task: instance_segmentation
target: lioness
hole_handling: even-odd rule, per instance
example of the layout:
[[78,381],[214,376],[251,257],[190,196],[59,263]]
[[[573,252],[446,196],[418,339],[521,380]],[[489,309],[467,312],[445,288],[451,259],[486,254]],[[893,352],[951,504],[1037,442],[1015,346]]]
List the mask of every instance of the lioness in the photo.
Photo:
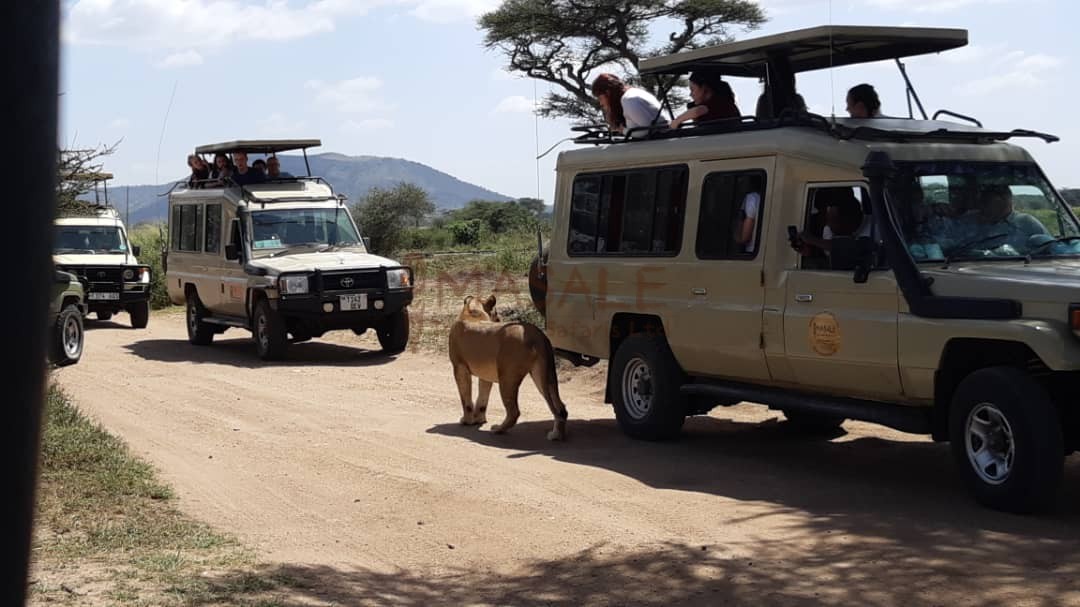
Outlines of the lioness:
[[[449,338],[449,354],[463,409],[463,415],[460,421],[462,425],[481,425],[486,423],[486,410],[492,385],[497,382],[506,412],[506,418],[501,424],[491,427],[494,433],[503,433],[515,425],[519,417],[518,392],[524,377],[530,376],[555,417],[554,428],[546,435],[549,440],[564,439],[567,411],[559,395],[553,347],[545,334],[538,328],[530,324],[518,322],[501,322],[495,308],[496,300],[493,294],[482,302],[470,295],[465,298],[458,320],[451,327]],[[479,380],[479,393],[474,407],[472,403],[472,378],[475,374]]]

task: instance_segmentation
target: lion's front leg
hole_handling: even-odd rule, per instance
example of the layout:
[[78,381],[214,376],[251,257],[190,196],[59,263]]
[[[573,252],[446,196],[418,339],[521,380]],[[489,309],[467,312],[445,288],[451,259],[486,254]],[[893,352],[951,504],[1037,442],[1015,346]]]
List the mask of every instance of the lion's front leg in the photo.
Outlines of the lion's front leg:
[[461,425],[472,425],[474,422],[471,391],[472,387],[472,375],[467,366],[462,364],[454,364],[454,375],[460,397],[463,414],[460,420]]

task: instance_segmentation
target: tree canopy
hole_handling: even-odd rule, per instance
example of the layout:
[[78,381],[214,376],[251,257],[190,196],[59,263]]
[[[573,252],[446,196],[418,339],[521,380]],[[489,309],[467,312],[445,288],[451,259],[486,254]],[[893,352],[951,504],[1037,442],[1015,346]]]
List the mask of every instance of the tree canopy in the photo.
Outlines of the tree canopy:
[[[638,78],[637,69],[642,59],[731,41],[730,28],[740,27],[747,31],[755,29],[766,20],[761,8],[751,0],[505,0],[498,8],[479,17],[479,25],[485,32],[485,47],[506,54],[509,70],[556,85],[563,91],[553,91],[545,97],[538,111],[544,117],[562,116],[592,122],[600,115],[600,109],[590,90],[591,80],[601,71],[623,71],[627,81],[646,87],[659,94],[661,83],[653,79]],[[650,32],[666,28],[670,31],[662,42],[652,42]],[[674,106],[685,100],[677,94],[669,94]]]
[[58,215],[71,215],[90,213],[90,204],[79,197],[93,190],[95,186],[105,176],[102,159],[115,151],[118,144],[85,149],[58,149],[57,183],[56,188]]
[[390,189],[372,188],[359,202],[355,208],[355,214],[362,234],[371,238],[372,249],[377,252],[388,253],[397,249],[401,242],[404,228],[410,223],[417,227],[423,218],[435,211],[435,205],[423,188],[410,183],[401,183]]

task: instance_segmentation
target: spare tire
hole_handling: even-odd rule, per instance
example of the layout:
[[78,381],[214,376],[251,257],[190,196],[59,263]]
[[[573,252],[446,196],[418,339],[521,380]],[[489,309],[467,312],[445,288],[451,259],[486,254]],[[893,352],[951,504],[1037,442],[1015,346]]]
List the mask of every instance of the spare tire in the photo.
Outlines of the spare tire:
[[548,253],[548,247],[545,245],[542,249],[541,255],[534,258],[530,265],[528,276],[530,296],[534,305],[539,313],[546,318],[547,271]]

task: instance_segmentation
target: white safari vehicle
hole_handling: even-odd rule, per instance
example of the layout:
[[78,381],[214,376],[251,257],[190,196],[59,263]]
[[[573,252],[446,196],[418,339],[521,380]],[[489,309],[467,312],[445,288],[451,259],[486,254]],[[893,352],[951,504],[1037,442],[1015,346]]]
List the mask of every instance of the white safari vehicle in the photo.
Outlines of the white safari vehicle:
[[[83,285],[88,312],[95,313],[99,320],[109,320],[114,314],[124,311],[129,312],[132,328],[144,328],[148,325],[151,272],[149,266],[139,264],[136,256],[140,254],[139,247],[131,245],[126,229],[116,209],[109,205],[106,185],[104,205],[98,201],[85,213],[61,217],[54,220],[53,258],[56,268],[75,275]],[[95,181],[104,183],[113,176],[107,172],[94,175]]]
[[262,177],[240,186],[233,179],[193,181],[178,185],[169,195],[169,235],[166,281],[171,301],[185,305],[189,342],[208,346],[215,335],[233,327],[251,330],[259,357],[268,360],[282,357],[290,342],[303,342],[331,330],[350,329],[359,335],[374,329],[384,352],[395,354],[405,350],[409,336],[408,308],[413,298],[411,269],[389,259],[371,254],[342,197],[323,178],[310,176],[306,148],[322,145],[319,140],[247,140],[200,146],[194,152],[199,155],[271,155],[290,150],[303,150],[308,176]]

